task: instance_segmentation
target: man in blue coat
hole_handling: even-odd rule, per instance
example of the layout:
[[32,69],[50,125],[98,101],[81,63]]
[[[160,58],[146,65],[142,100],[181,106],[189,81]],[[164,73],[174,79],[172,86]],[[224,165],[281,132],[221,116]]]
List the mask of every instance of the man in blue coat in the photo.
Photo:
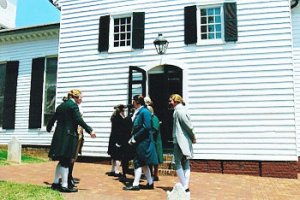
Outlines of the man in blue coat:
[[132,101],[135,111],[132,118],[133,120],[133,125],[132,136],[128,143],[135,145],[136,147],[135,155],[134,160],[134,181],[132,185],[127,186],[122,189],[127,190],[140,190],[139,183],[141,176],[143,170],[147,180],[147,184],[143,189],[154,189],[154,184],[152,179],[150,170],[149,165],[154,165],[158,164],[157,156],[151,130],[152,126],[151,121],[151,113],[145,106],[144,97],[140,95],[134,96]]

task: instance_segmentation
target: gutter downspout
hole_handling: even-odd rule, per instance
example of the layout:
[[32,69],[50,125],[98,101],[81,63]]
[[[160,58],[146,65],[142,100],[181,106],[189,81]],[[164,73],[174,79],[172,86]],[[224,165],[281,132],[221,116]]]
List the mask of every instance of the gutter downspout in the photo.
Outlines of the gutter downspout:
[[291,9],[295,8],[298,4],[299,2],[299,0],[295,0],[295,3],[291,5]]

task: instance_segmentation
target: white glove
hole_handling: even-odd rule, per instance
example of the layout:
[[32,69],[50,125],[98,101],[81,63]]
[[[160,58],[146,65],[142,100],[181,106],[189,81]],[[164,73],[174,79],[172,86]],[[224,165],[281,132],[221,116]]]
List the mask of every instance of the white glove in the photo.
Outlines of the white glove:
[[135,140],[133,135],[128,142],[131,146],[132,145],[137,142]]

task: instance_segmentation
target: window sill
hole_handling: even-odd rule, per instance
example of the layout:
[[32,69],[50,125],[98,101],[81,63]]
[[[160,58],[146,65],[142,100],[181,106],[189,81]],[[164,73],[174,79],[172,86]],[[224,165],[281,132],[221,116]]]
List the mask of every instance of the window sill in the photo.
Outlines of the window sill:
[[203,40],[197,43],[197,46],[210,45],[221,45],[225,44],[225,41],[221,40]]
[[112,48],[108,50],[108,53],[112,53],[125,52],[131,52],[132,50],[132,48],[130,47],[126,47],[122,48]]

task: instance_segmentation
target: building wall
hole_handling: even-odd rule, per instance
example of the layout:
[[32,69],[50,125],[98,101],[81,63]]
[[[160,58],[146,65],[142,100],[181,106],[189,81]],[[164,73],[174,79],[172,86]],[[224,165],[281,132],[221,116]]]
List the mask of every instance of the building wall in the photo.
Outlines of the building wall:
[[51,142],[52,134],[46,133],[45,128],[39,129],[28,129],[29,113],[30,95],[31,79],[31,75],[32,59],[40,57],[57,56],[58,54],[58,28],[55,29],[56,34],[35,36],[27,36],[31,33],[24,34],[12,40],[6,41],[1,41],[0,62],[15,61],[19,61],[19,67],[17,83],[16,113],[15,120],[15,129],[11,130],[2,130],[0,127],[0,144],[7,144],[10,140],[13,135],[17,135],[22,144],[49,145]]
[[300,154],[300,104],[300,90],[299,86],[300,82],[300,29],[299,25],[300,21],[300,6],[298,5],[297,7],[292,10],[292,21],[293,27],[292,31],[293,39],[293,60],[294,64],[295,80],[295,109],[296,123],[297,139],[298,137],[297,147],[298,157]]
[[[238,42],[219,44],[185,46],[184,41],[184,7],[194,5],[196,1],[168,1],[164,0],[142,1],[104,0],[100,1],[92,0],[79,1],[63,0],[62,4],[58,74],[57,98],[61,99],[71,88],[80,88],[83,92],[84,98],[83,107],[85,121],[95,129],[98,137],[94,140],[86,137],[82,155],[99,156],[108,156],[106,152],[110,130],[110,116],[113,110],[113,106],[119,103],[127,103],[128,89],[128,74],[129,66],[136,66],[146,69],[159,65],[161,58],[163,63],[176,65],[184,70],[184,97],[187,103],[196,132],[198,142],[194,146],[195,159],[295,161],[297,160],[296,142],[293,71],[290,4],[288,0],[249,0],[237,1],[238,25],[239,35]],[[98,53],[99,17],[120,12],[126,12],[140,11],[145,12],[145,49],[127,52],[105,53]],[[170,43],[167,53],[163,58],[156,53],[153,43],[158,33],[163,33]],[[204,5],[209,2],[224,2],[222,1],[200,1]]]

